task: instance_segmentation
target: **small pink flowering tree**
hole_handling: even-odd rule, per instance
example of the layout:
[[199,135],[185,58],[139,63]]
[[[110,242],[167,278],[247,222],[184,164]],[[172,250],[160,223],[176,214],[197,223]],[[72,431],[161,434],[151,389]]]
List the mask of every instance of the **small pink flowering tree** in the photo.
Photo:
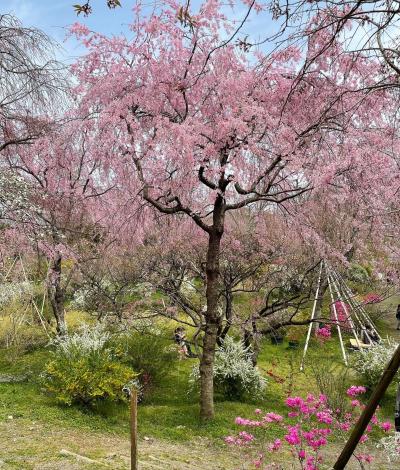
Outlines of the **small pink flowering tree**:
[[[254,457],[242,468],[284,469],[280,464],[272,463],[273,455],[286,450],[292,456],[294,464],[298,469],[313,470],[324,468],[327,463],[324,450],[328,445],[330,439],[338,439],[345,441],[349,431],[357,420],[364,405],[356,398],[367,390],[362,386],[352,386],[346,391],[349,402],[347,410],[333,410],[328,407],[329,399],[325,395],[315,396],[310,394],[304,399],[300,397],[287,397],[286,404],[288,410],[286,418],[273,412],[264,413],[259,409],[255,410],[256,417],[252,419],[236,417],[235,424],[246,429],[235,436],[227,436],[224,441],[229,445],[241,448]],[[371,438],[371,433],[375,427],[387,433],[391,428],[391,424],[386,421],[380,421],[375,414],[360,442],[360,447],[365,447],[365,443]],[[367,451],[362,450],[353,455],[363,469],[365,463],[370,463],[373,458]],[[280,436],[271,442],[267,441],[265,431],[271,428]]]
[[77,260],[80,252],[93,251],[103,235],[100,220],[104,217],[106,205],[98,204],[100,196],[104,196],[114,187],[94,150],[88,146],[85,125],[90,125],[77,118],[73,119],[69,115],[70,121],[62,124],[53,125],[46,135],[39,138],[30,146],[18,146],[12,151],[4,150],[3,165],[12,175],[24,184],[24,194],[17,207],[9,211],[5,220],[8,227],[18,231],[28,246],[35,247],[48,261],[47,289],[50,302],[57,326],[57,332],[61,335],[65,335],[67,331],[64,312],[65,290],[72,276],[67,276],[64,283],[62,277],[62,263],[64,256]]

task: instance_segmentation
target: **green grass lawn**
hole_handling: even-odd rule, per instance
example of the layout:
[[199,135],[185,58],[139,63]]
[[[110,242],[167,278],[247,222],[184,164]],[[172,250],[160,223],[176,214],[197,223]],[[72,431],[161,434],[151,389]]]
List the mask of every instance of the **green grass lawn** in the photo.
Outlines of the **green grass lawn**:
[[[280,345],[272,345],[268,338],[263,340],[258,363],[259,368],[268,381],[265,394],[250,400],[229,401],[220,396],[215,397],[216,418],[211,422],[204,423],[199,420],[198,394],[189,389],[188,378],[192,367],[198,364],[197,359],[174,360],[159,384],[152,387],[139,407],[138,417],[139,433],[142,443],[149,439],[177,446],[181,449],[197,449],[197,458],[210,443],[218,454],[219,461],[226,456],[234,464],[235,458],[228,455],[222,437],[238,432],[238,427],[234,424],[235,416],[253,418],[255,408],[286,415],[285,399],[289,395],[305,396],[309,393],[319,393],[315,378],[316,373],[323,372],[334,380],[344,369],[337,333],[333,330],[333,338],[321,346],[312,336],[303,372],[299,371],[305,338],[301,341],[298,349],[289,349],[286,341]],[[73,406],[61,406],[40,387],[40,375],[50,357],[49,348],[39,347],[23,354],[16,349],[0,349],[0,378],[7,375],[26,378],[21,383],[0,383],[0,423],[8,434],[5,445],[10,447],[19,434],[28,440],[15,449],[9,460],[14,466],[9,468],[21,468],[20,455],[31,456],[35,462],[53,462],[61,444],[56,443],[50,449],[47,443],[54,433],[66,437],[65,445],[70,449],[93,457],[105,455],[108,441],[114,439],[119,455],[123,454],[129,441],[129,411],[127,403],[108,405],[102,404],[91,410]],[[383,338],[387,335],[400,339],[395,329],[394,312],[400,298],[392,296],[382,304],[371,307],[371,311],[386,311],[386,315],[378,319],[377,324]],[[397,384],[392,384],[381,403],[381,414],[392,422]],[[82,312],[71,312],[69,324],[73,330],[82,320],[86,321],[90,318]],[[363,380],[350,368],[342,388],[355,384],[361,385]],[[271,426],[261,431],[269,441],[282,436],[282,430]],[[166,344],[172,344],[173,325],[166,323]],[[343,442],[336,441],[329,449],[335,456],[342,446]],[[329,302],[325,302],[325,314],[329,315]],[[37,463],[32,463],[28,468],[37,469]],[[87,436],[88,441],[80,440],[79,436]],[[158,455],[169,451],[161,448]],[[155,452],[152,446],[148,453]],[[43,429],[42,434],[35,429]]]
[[[259,359],[259,367],[268,378],[268,385],[264,396],[246,403],[224,400],[216,395],[216,417],[213,422],[205,424],[198,420],[198,396],[189,390],[188,377],[191,368],[196,362],[195,358],[176,361],[160,385],[153,389],[139,406],[139,428],[141,436],[148,436],[177,441],[185,441],[200,436],[219,439],[235,430],[234,420],[236,416],[252,417],[256,406],[266,411],[285,412],[284,400],[287,395],[305,395],[310,392],[318,393],[312,369],[316,367],[323,368],[327,371],[340,369],[342,365],[338,339],[334,338],[322,346],[311,340],[304,373],[299,371],[299,367],[303,351],[301,346],[298,350],[289,350],[286,343],[275,346],[265,339]],[[55,424],[62,422],[64,426],[122,434],[128,433],[128,404],[101,406],[97,409],[89,411],[78,407],[68,407],[59,405],[41,390],[38,378],[48,357],[48,352],[42,349],[21,356],[12,362],[8,358],[9,350],[0,350],[0,374],[28,374],[28,380],[21,383],[0,383],[0,419],[5,419],[10,416],[44,421]],[[383,413],[392,420],[395,395],[395,384],[392,384],[382,404]],[[349,374],[348,385],[361,382],[355,375]]]
[[[227,400],[220,396],[215,397],[216,418],[211,422],[203,423],[199,420],[198,395],[189,389],[188,379],[191,368],[198,363],[196,359],[174,360],[159,384],[151,389],[139,407],[138,420],[142,459],[146,456],[145,437],[160,443],[168,443],[179,448],[178,453],[189,459],[188,455],[195,449],[197,460],[207,448],[217,452],[219,463],[226,457],[230,461],[218,468],[234,468],[235,460],[224,444],[223,437],[239,431],[234,422],[236,416],[254,418],[254,408],[286,414],[285,398],[289,395],[305,396],[309,393],[319,393],[314,375],[320,371],[334,379],[344,368],[338,337],[335,331],[331,340],[322,345],[312,338],[306,359],[305,371],[299,372],[305,337],[297,350],[289,349],[286,341],[281,345],[272,345],[268,337],[263,341],[258,364],[261,371],[268,380],[267,388],[263,396],[241,402]],[[2,455],[0,445],[0,457],[7,460],[11,468],[37,469],[44,462],[54,462],[61,457],[56,454],[62,446],[79,453],[104,460],[106,454],[115,447],[119,456],[127,452],[129,440],[129,411],[127,403],[115,405],[99,405],[94,411],[74,406],[61,406],[41,389],[39,377],[50,357],[48,348],[42,347],[23,354],[13,349],[0,349],[0,376],[10,375],[27,378],[21,383],[0,383],[0,424],[6,432],[6,453]],[[382,309],[389,312],[388,316],[377,321],[382,336],[396,336],[393,319],[390,314],[400,299],[393,297],[384,302]],[[381,414],[392,422],[397,384],[392,383],[381,404]],[[350,368],[343,387],[362,384],[362,379]],[[271,426],[262,431],[268,440],[282,436],[282,430]],[[155,448],[153,443],[146,452],[151,456],[167,455],[169,448]],[[329,449],[333,457],[340,451],[344,442],[334,441]],[[73,318],[77,325],[85,316],[74,311]],[[61,440],[49,446],[55,433]],[[21,438],[21,443],[14,449],[14,440]],[[21,458],[29,459],[21,467]],[[121,466],[114,468],[128,468],[121,460]],[[109,440],[113,439],[112,444],[107,448]],[[171,335],[167,332],[167,344]],[[211,468],[209,464],[204,464],[204,468]],[[174,468],[175,463],[166,468]],[[173,326],[167,325],[172,332]],[[214,458],[212,453],[209,462]],[[13,449],[9,455],[8,449]]]

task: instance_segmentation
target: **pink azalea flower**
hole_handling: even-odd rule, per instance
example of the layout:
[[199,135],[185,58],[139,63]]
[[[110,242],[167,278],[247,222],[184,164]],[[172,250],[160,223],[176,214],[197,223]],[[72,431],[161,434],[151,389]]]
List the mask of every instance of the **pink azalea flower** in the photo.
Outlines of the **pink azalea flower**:
[[282,443],[280,439],[276,439],[273,443],[269,445],[268,449],[270,452],[277,451],[281,448]]
[[264,421],[269,423],[274,422],[280,422],[284,419],[283,418],[282,416],[272,412],[270,412],[265,415],[263,419]]
[[390,422],[386,421],[384,422],[382,422],[380,426],[382,430],[384,430],[386,432],[390,431],[390,430],[392,426]]
[[304,403],[303,399],[299,397],[288,397],[286,400],[286,405],[291,408],[299,407],[303,405]]
[[300,451],[299,449],[298,456],[300,460],[304,460],[306,458],[306,454],[305,450],[301,449]]
[[288,426],[288,430],[289,432],[285,436],[286,441],[291,445],[297,445],[301,443],[300,439],[297,426]]
[[332,419],[331,415],[327,412],[326,411],[316,412],[316,416],[319,422],[327,424],[331,424],[333,420]]
[[358,396],[356,395],[362,394],[366,392],[366,388],[363,386],[357,386],[353,385],[346,392],[348,396],[353,397]]
[[254,440],[254,436],[253,435],[248,433],[245,431],[241,431],[239,434],[240,438],[245,442],[250,442]]

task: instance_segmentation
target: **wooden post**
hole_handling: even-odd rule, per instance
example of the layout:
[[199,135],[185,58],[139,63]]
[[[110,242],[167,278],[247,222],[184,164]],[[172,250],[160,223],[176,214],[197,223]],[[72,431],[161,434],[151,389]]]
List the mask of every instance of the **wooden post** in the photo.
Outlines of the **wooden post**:
[[137,391],[135,387],[132,387],[130,397],[130,420],[131,442],[131,470],[138,470],[137,440]]
[[351,434],[346,444],[334,466],[334,470],[341,470],[345,468],[366,428],[370,421],[378,405],[384,394],[394,377],[400,366],[400,345],[399,345],[389,363],[367,404],[363,412],[355,425]]

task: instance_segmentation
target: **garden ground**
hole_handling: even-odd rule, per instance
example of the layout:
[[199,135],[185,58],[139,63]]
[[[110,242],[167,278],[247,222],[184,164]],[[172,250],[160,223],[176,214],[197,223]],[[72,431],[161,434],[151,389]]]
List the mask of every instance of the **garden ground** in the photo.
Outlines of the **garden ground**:
[[[238,468],[238,460],[234,450],[226,448],[222,438],[235,431],[234,419],[237,415],[251,417],[256,406],[266,411],[285,412],[284,399],[287,394],[303,395],[316,389],[312,364],[327,371],[340,370],[341,365],[338,338],[334,338],[323,346],[325,354],[321,355],[321,346],[312,343],[305,373],[298,372],[302,350],[288,350],[286,344],[274,347],[265,340],[259,362],[260,369],[269,377],[268,390],[263,400],[246,403],[225,401],[217,397],[215,422],[203,425],[198,422],[197,396],[188,393],[187,376],[194,362],[190,359],[179,361],[160,386],[156,387],[139,409],[139,453],[140,469],[222,469],[231,470]],[[126,405],[100,409],[90,412],[74,407],[61,407],[41,391],[36,379],[48,357],[46,350],[39,350],[17,357],[10,358],[10,350],[1,350],[0,356],[0,395],[0,468],[29,470],[54,469],[99,469],[104,468],[129,469],[129,438],[128,411]],[[399,338],[395,325],[393,306],[398,299],[391,299],[387,317],[381,320],[381,330],[393,337]],[[382,411],[386,418],[392,421],[396,385],[392,385],[382,404]],[[378,458],[373,465],[374,469],[394,469],[398,466]],[[343,446],[340,441],[328,448],[333,460]],[[28,378],[20,383],[11,381],[27,374]],[[349,376],[349,384],[354,382]]]
[[[129,468],[129,446],[127,438],[108,433],[88,431],[51,425],[44,422],[33,421],[23,418],[18,418],[11,420],[3,421],[0,425],[1,440],[0,457],[0,469],[59,470],[99,470],[108,468],[125,470]],[[208,438],[194,438],[188,443],[177,443],[169,442],[164,439],[154,439],[142,437],[139,447],[139,468],[145,470],[149,469],[182,470],[198,470],[202,469],[215,470],[232,470],[240,468],[234,454],[212,440]],[[374,470],[395,470],[398,466],[379,459],[374,462]],[[340,451],[340,445],[330,449],[333,455]],[[347,468],[354,469],[359,468],[353,464]]]

